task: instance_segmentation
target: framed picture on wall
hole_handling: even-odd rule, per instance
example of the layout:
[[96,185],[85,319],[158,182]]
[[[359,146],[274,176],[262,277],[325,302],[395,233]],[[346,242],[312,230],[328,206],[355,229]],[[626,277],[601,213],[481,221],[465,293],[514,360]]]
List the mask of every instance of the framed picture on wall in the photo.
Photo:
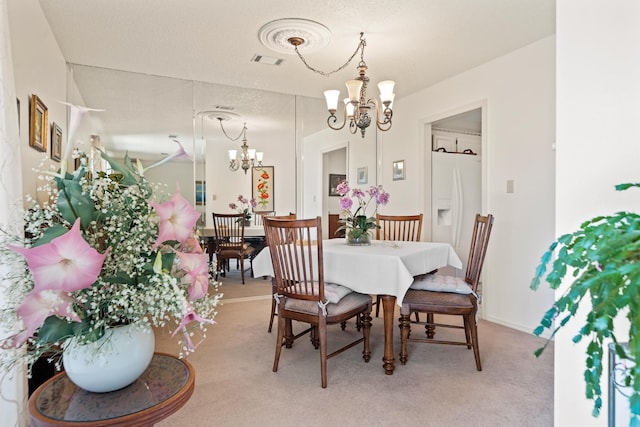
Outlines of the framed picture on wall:
[[395,180],[404,180],[405,178],[405,163],[404,159],[399,161],[393,161],[392,179]]
[[37,95],[32,95],[30,99],[30,120],[29,145],[38,151],[47,152],[48,115],[48,110],[47,108]]
[[275,211],[274,198],[274,166],[263,166],[258,168],[252,168],[252,198],[255,198],[257,203],[256,211]]
[[360,184],[367,184],[368,180],[368,178],[367,167],[361,167],[357,169],[357,183]]
[[62,144],[62,129],[54,121],[51,127],[51,156],[50,154],[51,159],[58,162],[61,160]]
[[328,189],[329,187],[328,195],[332,197],[339,197],[340,195],[337,191],[337,187],[341,182],[346,181],[346,175],[344,174],[329,174],[329,182]]
[[206,182],[204,181],[196,181],[195,184],[195,197],[196,205],[205,205],[206,199]]

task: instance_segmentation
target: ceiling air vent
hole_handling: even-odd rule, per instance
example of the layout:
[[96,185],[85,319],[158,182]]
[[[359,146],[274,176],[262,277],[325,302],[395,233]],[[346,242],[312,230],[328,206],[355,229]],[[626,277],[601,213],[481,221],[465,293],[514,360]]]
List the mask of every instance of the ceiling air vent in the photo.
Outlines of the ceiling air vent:
[[256,54],[250,61],[268,65],[273,65],[277,66],[281,64],[283,60],[284,59],[267,56],[261,55]]

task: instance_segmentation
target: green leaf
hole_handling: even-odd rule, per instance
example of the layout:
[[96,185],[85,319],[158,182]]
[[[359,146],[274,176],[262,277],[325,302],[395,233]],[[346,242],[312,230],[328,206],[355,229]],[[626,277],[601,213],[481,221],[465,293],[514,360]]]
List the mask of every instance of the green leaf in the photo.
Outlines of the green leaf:
[[124,165],[109,156],[103,151],[98,149],[101,153],[101,157],[109,163],[114,171],[116,171],[122,174],[122,185],[133,185],[139,182],[139,176],[137,175],[127,154],[125,156],[125,163]]
[[640,187],[640,183],[625,183],[623,184],[619,184],[615,186],[615,189],[618,191],[623,191],[631,187]]
[[55,343],[65,338],[74,334],[74,330],[73,323],[56,316],[48,316],[45,320],[38,332],[37,342],[42,343]]
[[74,180],[58,180],[58,185],[59,189],[57,205],[63,218],[68,222],[73,224],[77,218],[81,218],[81,228],[85,229],[92,220],[94,211],[94,204],[89,194],[83,192],[81,184]]
[[70,230],[68,228],[61,225],[55,225],[46,229],[40,239],[36,243],[35,241],[34,247],[49,243],[54,239],[64,234]]
[[638,415],[640,415],[640,394],[636,391],[629,397],[629,402],[631,413]]

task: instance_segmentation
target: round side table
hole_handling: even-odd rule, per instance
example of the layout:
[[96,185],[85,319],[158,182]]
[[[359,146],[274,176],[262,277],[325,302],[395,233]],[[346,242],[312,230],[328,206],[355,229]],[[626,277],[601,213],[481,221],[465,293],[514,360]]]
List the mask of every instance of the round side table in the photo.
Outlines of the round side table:
[[120,390],[104,393],[92,393],[79,388],[71,382],[64,372],[59,373],[36,389],[29,400],[30,425],[35,427],[46,426],[150,426],[174,413],[186,403],[194,391],[195,379],[195,371],[189,362],[164,353],[155,353],[148,368],[134,383]]

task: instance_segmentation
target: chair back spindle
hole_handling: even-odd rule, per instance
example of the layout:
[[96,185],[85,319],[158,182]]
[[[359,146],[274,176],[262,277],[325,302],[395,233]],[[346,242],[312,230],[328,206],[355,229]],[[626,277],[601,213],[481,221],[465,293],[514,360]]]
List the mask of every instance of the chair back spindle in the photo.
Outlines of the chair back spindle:
[[376,214],[376,220],[379,227],[376,231],[376,238],[379,240],[404,241],[420,241],[422,226],[423,214],[398,216]]

